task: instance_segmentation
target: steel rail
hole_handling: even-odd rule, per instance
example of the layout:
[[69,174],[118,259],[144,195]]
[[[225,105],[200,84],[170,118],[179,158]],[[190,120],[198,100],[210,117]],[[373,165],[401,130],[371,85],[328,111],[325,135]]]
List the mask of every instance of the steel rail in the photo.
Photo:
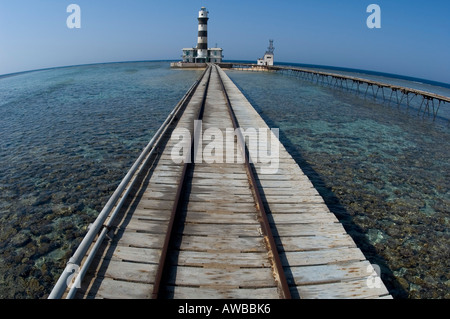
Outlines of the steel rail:
[[[152,295],[152,299],[156,299],[160,297],[160,293],[162,282],[164,277],[164,273],[167,262],[167,256],[173,234],[174,225],[181,202],[182,195],[187,181],[188,171],[193,166],[194,160],[192,157],[195,157],[194,150],[194,145],[196,144],[194,141],[195,137],[199,135],[195,131],[194,134],[191,138],[191,147],[189,153],[185,157],[185,161],[180,179],[178,185],[174,202],[172,208],[164,242],[162,249],[153,287]],[[206,81],[205,88],[203,93],[202,102],[197,117],[198,121],[202,119],[211,75],[212,67],[208,66],[202,76],[202,80],[207,71],[209,71],[209,75]],[[194,131],[196,128],[194,124]]]
[[[195,81],[188,91],[177,104],[142,152],[130,169],[93,223],[91,224],[87,233],[75,252],[67,263],[65,268],[47,299],[60,299],[69,287],[67,298],[73,298],[98,249],[110,228],[115,218],[126,200],[128,195],[134,184],[142,168],[146,166],[148,159],[152,157],[160,140],[179,113],[185,106],[198,86],[206,71]],[[86,254],[89,250],[97,236],[96,244],[92,248],[87,257]],[[80,269],[81,263],[85,257],[87,258]],[[108,223],[104,224],[108,217],[109,217]],[[129,188],[124,192],[127,186]],[[118,201],[122,195],[122,198]]]
[[238,131],[239,125],[223,81],[217,66],[216,67],[222,89],[228,109],[228,111],[238,138],[242,154],[244,158],[247,174],[249,178],[249,182],[251,186],[259,212],[262,231],[267,241],[266,243],[271,254],[272,254],[274,271],[278,277],[279,292],[280,292],[282,298],[287,299],[291,299],[290,289],[285,275],[276,245],[270,226],[270,225],[258,187],[255,175],[252,169],[249,152],[241,131],[239,129]]

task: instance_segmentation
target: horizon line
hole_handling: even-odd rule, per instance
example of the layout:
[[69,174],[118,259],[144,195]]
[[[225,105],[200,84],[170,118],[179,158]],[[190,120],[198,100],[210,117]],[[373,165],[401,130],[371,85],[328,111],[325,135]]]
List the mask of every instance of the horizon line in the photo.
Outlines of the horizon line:
[[[420,81],[424,84],[428,84],[445,88],[450,89],[450,83],[433,80],[411,76],[378,71],[335,66],[310,64],[297,62],[275,62],[274,65],[278,64],[281,65],[298,65],[313,68],[330,69],[360,73],[365,73],[369,75],[385,76],[398,79],[412,81]],[[33,72],[45,71],[47,70],[68,68],[86,66],[108,64],[133,63],[154,62],[166,62],[180,61],[177,59],[159,59],[155,60],[129,60],[121,61],[99,62],[87,63],[70,65],[49,67],[28,70],[9,73],[0,74],[0,80],[4,78],[10,77]],[[223,60],[222,63],[243,62],[249,62],[252,64],[257,64],[250,60],[238,60],[234,59],[232,60]]]

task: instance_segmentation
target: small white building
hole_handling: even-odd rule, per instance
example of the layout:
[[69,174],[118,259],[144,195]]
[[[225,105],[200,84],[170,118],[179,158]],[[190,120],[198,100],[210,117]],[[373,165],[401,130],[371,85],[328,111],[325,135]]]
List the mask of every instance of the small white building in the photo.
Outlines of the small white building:
[[261,65],[272,66],[274,65],[274,53],[273,40],[269,40],[269,45],[268,49],[264,55],[264,57],[257,60],[257,65]]
[[[198,52],[197,48],[183,48],[182,51],[183,55],[182,56],[182,62],[187,63],[205,63],[204,58],[202,58],[198,57]],[[208,48],[207,51],[206,62],[219,63],[221,63],[223,58],[223,53],[222,55],[223,49],[221,48]]]
[[221,48],[208,48],[208,56],[209,62],[216,63],[221,63],[223,58],[223,49]]

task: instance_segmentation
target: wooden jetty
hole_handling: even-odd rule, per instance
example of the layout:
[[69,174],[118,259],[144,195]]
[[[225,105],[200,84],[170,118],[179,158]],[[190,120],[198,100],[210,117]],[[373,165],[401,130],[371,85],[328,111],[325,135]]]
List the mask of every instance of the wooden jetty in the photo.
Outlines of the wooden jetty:
[[[219,66],[208,65],[202,75],[193,85],[166,120],[130,170],[94,223],[66,267],[48,298],[102,298],[113,299],[136,298],[216,299],[237,298],[241,299],[340,298],[391,298],[380,277],[333,214],[329,210],[313,185],[252,106]],[[219,147],[210,152],[199,146],[198,136],[214,132],[223,132],[230,128],[235,135],[218,143],[233,154],[232,161],[228,160]],[[267,171],[268,162],[255,160],[250,143],[257,132],[267,132],[266,139],[260,138],[260,150],[277,155],[276,170]],[[181,132],[191,137],[181,155],[183,160],[178,160]]]
[[391,101],[399,105],[403,103],[409,107],[414,98],[418,97],[417,105],[419,114],[432,116],[434,121],[437,117],[439,109],[445,104],[450,104],[450,97],[415,89],[366,79],[352,76],[327,72],[304,68],[285,66],[270,66],[242,63],[222,63],[219,65],[225,69],[231,69],[245,71],[269,71],[292,75],[306,79],[317,83],[354,91],[358,93],[364,93],[364,96],[371,95],[375,98],[381,97],[384,100]]

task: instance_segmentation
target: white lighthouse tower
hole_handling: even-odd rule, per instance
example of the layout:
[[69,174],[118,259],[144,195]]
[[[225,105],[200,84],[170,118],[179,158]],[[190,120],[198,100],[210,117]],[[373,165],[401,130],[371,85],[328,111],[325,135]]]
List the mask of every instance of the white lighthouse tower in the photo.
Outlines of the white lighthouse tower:
[[223,49],[218,47],[208,48],[208,37],[207,26],[209,18],[208,16],[209,12],[207,11],[205,7],[202,7],[198,14],[198,31],[197,46],[193,48],[182,48],[183,53],[181,62],[177,62],[171,63],[172,67],[204,67],[205,63],[211,62],[212,63],[221,63],[223,58]]
[[199,63],[203,63],[207,62],[208,54],[207,28],[208,16],[208,12],[205,7],[202,7],[199,12],[198,19],[199,24],[198,26],[198,30],[197,53],[197,57],[196,62]]

